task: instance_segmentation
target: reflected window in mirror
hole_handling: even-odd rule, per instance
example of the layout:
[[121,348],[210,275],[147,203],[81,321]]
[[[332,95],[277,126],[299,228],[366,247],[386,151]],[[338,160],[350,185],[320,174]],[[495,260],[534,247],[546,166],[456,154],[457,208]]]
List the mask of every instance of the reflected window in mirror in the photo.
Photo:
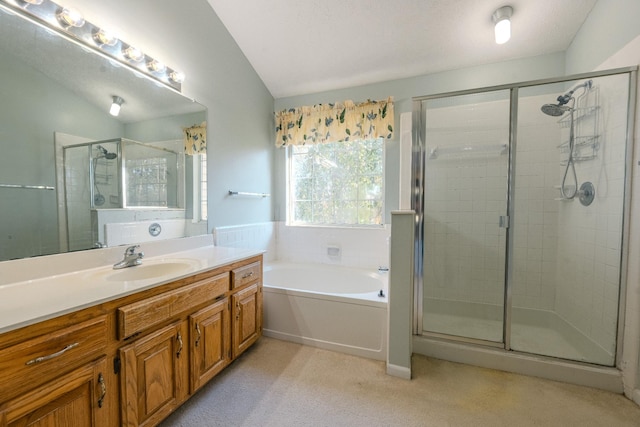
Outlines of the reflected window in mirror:
[[193,221],[196,222],[205,221],[208,219],[207,210],[207,160],[205,152],[193,156],[194,160],[193,165],[194,165],[193,178],[193,198],[194,202],[193,213]]

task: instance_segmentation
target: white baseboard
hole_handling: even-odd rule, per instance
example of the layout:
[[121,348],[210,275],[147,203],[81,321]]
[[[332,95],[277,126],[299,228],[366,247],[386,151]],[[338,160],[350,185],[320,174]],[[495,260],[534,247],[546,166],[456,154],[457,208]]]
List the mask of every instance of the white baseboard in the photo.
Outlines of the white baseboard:
[[387,373],[388,375],[397,377],[409,380],[411,379],[411,369],[406,367],[391,364],[387,363]]

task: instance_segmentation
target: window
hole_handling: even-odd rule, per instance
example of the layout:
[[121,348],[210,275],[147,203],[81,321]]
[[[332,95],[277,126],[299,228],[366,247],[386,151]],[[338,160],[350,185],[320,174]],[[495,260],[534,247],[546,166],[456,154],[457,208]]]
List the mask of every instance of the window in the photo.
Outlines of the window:
[[379,225],[384,223],[384,139],[331,143],[288,147],[289,160],[288,179],[289,196],[288,221],[290,225]]
[[206,154],[205,152],[193,155],[193,222],[207,221],[207,161]]

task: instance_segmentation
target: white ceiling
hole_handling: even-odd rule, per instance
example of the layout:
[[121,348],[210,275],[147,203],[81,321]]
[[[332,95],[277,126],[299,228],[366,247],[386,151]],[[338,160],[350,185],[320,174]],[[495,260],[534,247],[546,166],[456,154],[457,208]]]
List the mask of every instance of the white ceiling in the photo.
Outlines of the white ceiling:
[[[547,54],[566,50],[597,0],[488,0],[208,0],[273,96],[277,98],[336,89],[525,57]],[[495,45],[491,15],[498,8],[505,5],[513,6],[512,39],[504,45]]]

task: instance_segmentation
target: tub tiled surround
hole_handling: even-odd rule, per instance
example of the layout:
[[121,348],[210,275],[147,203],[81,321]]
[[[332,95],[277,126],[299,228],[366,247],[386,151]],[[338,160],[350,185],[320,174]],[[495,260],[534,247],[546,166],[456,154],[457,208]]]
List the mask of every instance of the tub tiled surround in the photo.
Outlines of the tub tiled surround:
[[283,261],[309,263],[335,264],[359,268],[376,268],[389,265],[389,246],[390,226],[383,226],[372,228],[306,227],[287,226],[284,222],[278,222],[278,259]]
[[359,268],[376,268],[389,265],[389,242],[390,228],[386,226],[371,228],[307,227],[296,227],[288,226],[283,222],[267,222],[255,224],[223,227],[215,227],[214,232],[214,243],[218,246],[236,247],[265,250],[265,261],[268,262],[276,259],[289,262],[333,264]]
[[267,262],[275,260],[277,255],[276,246],[276,239],[277,227],[275,222],[265,222],[261,223],[249,224],[235,226],[215,227],[213,230],[214,245],[239,248],[256,249],[265,251],[264,256],[264,261]]

